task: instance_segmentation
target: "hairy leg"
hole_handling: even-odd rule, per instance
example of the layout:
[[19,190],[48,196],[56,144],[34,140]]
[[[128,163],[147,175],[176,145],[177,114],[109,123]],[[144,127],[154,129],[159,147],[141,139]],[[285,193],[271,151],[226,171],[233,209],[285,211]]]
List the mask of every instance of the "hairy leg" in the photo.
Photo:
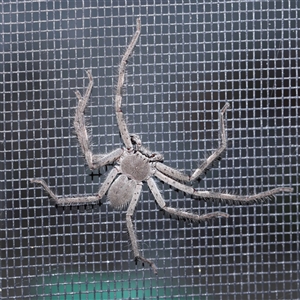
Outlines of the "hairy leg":
[[135,231],[132,220],[132,217],[139,199],[142,187],[142,184],[138,184],[135,189],[132,200],[131,201],[129,205],[128,209],[126,213],[126,223],[128,230],[129,235],[131,242],[132,249],[134,254],[134,257],[136,261],[140,260],[142,263],[146,263],[149,264],[155,274],[157,274],[157,269],[154,263],[151,261],[147,259],[142,256],[141,255],[139,251],[138,243]]
[[187,175],[176,169],[170,167],[160,162],[156,163],[156,167],[159,171],[163,173],[169,177],[182,181],[187,182],[193,181],[196,179],[208,170],[213,163],[215,161],[219,158],[227,146],[227,139],[226,132],[225,128],[224,115],[229,105],[227,102],[222,109],[220,113],[220,127],[221,143],[218,149],[217,149],[195,170],[191,176]]
[[127,48],[127,49],[121,61],[119,68],[119,72],[118,81],[116,89],[115,106],[117,120],[120,133],[123,141],[127,149],[132,149],[133,145],[132,144],[131,138],[127,127],[121,107],[122,99],[122,91],[124,83],[125,77],[125,71],[128,60],[133,51],[134,48],[138,40],[141,30],[141,22],[139,18],[136,21],[136,31],[133,36],[131,41]]
[[93,170],[106,165],[111,164],[115,161],[122,155],[123,151],[122,149],[115,150],[110,153],[103,155],[93,155],[91,147],[90,138],[86,126],[85,121],[85,117],[84,113],[92,90],[93,84],[93,79],[90,71],[86,71],[89,79],[89,84],[83,97],[82,96],[79,91],[76,91],[76,95],[78,99],[78,104],[75,113],[74,122],[74,126],[77,137],[82,151],[89,168],[89,169]]
[[215,200],[221,200],[227,203],[232,204],[241,204],[254,203],[264,199],[268,199],[276,194],[283,192],[287,192],[289,193],[293,191],[293,188],[285,187],[280,187],[270,190],[256,194],[243,196],[241,195],[237,195],[207,191],[197,191],[192,187],[181,183],[165,175],[159,171],[156,171],[154,175],[161,180],[174,187],[179,190],[191,195],[201,198]]
[[105,166],[113,163],[119,158],[120,158],[124,151],[123,149],[119,148],[103,155],[93,155],[93,163],[94,169],[97,168],[97,169],[103,166]]
[[153,178],[149,178],[147,181],[149,187],[156,201],[161,208],[162,209],[172,215],[178,217],[182,219],[190,219],[188,220],[199,222],[206,221],[219,217],[223,217],[228,218],[229,216],[228,214],[221,212],[215,212],[207,214],[201,215],[199,215],[181,210],[178,210],[171,207],[166,206],[165,200],[163,198]]
[[99,191],[97,196],[93,196],[71,197],[60,197],[55,194],[46,183],[44,180],[40,179],[30,179],[31,183],[33,183],[41,185],[50,197],[52,198],[56,205],[61,206],[65,206],[80,205],[96,203],[100,201],[100,200],[104,195],[115,178],[119,172],[118,170],[114,168],[108,175],[106,179],[102,185]]
[[97,196],[93,196],[73,197],[60,197],[55,194],[46,183],[44,180],[40,179],[31,179],[31,183],[40,184],[48,194],[54,201],[56,205],[61,206],[67,206],[89,204],[95,203],[99,202],[100,198]]

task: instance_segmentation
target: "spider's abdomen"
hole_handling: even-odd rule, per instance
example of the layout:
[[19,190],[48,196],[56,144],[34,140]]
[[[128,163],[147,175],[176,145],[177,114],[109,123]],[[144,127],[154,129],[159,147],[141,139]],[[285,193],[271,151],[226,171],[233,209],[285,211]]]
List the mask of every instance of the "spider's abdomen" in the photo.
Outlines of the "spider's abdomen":
[[112,184],[110,187],[108,192],[107,197],[112,207],[116,209],[121,209],[126,205],[129,203],[133,196],[134,191],[136,186],[136,182],[134,180],[130,180],[126,175],[120,175]]
[[147,159],[142,156],[139,154],[132,154],[128,156],[127,156],[122,160],[120,165],[122,173],[126,175],[130,178],[134,179],[137,181],[142,181],[147,179],[147,178],[150,174],[150,165]]

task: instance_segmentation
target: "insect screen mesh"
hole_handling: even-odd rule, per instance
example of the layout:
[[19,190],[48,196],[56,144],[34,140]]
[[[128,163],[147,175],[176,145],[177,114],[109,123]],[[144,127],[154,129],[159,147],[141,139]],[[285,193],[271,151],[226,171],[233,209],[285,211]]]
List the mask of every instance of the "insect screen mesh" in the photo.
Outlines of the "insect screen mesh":
[[[0,0],[0,71],[1,99],[0,103],[1,223],[1,299],[295,299],[300,298],[299,210],[299,62],[299,18],[300,6],[298,1],[196,1],[16,1]],[[193,183],[196,189],[230,192],[234,194],[251,194],[281,186],[293,187],[295,192],[278,194],[272,201],[250,205],[229,206],[225,203],[200,201],[173,189],[169,185],[157,182],[167,205],[201,214],[220,210],[231,215],[230,219],[217,219],[207,224],[197,224],[171,219],[159,210],[148,188],[144,185],[134,218],[140,248],[145,257],[154,261],[158,268],[158,275],[154,275],[149,266],[135,265],[125,223],[125,211],[114,211],[105,201],[100,205],[67,208],[55,207],[41,187],[30,183],[30,178],[43,178],[58,195],[87,195],[96,193],[110,167],[92,173],[88,169],[77,143],[73,127],[74,110],[77,104],[75,89],[83,93],[88,83],[85,70],[92,70],[94,86],[86,115],[95,153],[105,153],[122,146],[113,105],[119,63],[134,32],[137,17],[141,17],[142,29],[141,36],[128,63],[122,108],[131,133],[138,134],[147,148],[163,154],[167,165],[190,172],[219,145],[219,111],[227,101],[231,106],[227,113],[228,148],[221,161],[208,172],[205,179]]]

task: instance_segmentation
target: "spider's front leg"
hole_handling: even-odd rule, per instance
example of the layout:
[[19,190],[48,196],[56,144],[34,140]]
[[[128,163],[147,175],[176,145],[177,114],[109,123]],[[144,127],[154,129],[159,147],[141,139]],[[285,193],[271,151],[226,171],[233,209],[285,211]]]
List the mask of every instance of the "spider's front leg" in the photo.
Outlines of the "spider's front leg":
[[193,173],[191,176],[185,174],[180,171],[166,165],[160,162],[156,163],[156,168],[161,172],[169,177],[185,182],[189,182],[193,181],[206,172],[209,168],[221,155],[227,147],[227,136],[226,134],[224,117],[226,110],[230,107],[229,103],[226,103],[221,110],[220,115],[220,129],[221,141],[220,145]]
[[93,80],[91,72],[88,69],[87,73],[89,80],[89,84],[85,93],[83,97],[78,90],[76,91],[76,95],[78,99],[78,104],[75,112],[74,123],[75,132],[77,136],[79,144],[89,168],[89,169],[94,170],[106,165],[111,164],[114,162],[122,155],[123,151],[122,149],[117,149],[107,154],[101,155],[94,155],[91,150],[90,137],[89,137],[85,122],[85,115],[84,115],[87,104],[90,97],[93,85]]
[[126,223],[128,230],[129,235],[131,242],[132,249],[134,254],[134,257],[136,261],[140,260],[142,263],[146,263],[149,264],[155,274],[157,274],[157,268],[155,264],[151,261],[147,259],[140,255],[137,239],[132,220],[133,215],[140,196],[141,191],[142,187],[141,183],[136,186],[133,196],[126,213]]
[[116,116],[119,129],[122,139],[127,149],[132,149],[133,145],[131,139],[125,120],[121,107],[122,99],[122,91],[125,79],[125,72],[127,63],[129,58],[132,53],[141,32],[141,22],[139,17],[136,21],[136,31],[133,36],[131,41],[126,50],[119,67],[119,72],[117,85],[116,89],[115,104]]

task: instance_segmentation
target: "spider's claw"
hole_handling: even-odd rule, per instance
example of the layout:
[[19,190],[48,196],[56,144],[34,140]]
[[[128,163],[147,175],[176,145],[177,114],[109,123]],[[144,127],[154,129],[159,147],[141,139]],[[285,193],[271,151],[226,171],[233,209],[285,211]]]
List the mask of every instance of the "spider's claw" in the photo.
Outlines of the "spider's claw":
[[86,70],[86,74],[87,74],[90,81],[91,82],[93,82],[93,78],[92,75],[91,70]]
[[230,106],[231,105],[227,102],[223,107],[221,110],[221,114],[224,114],[226,111]]
[[147,263],[152,269],[155,275],[157,275],[157,268],[155,264],[151,261],[141,256],[136,256],[135,259],[136,265],[138,260],[140,260],[141,261],[143,266],[144,266],[144,263]]
[[40,180],[33,178],[28,180],[33,184],[38,183],[36,184],[40,184]]

